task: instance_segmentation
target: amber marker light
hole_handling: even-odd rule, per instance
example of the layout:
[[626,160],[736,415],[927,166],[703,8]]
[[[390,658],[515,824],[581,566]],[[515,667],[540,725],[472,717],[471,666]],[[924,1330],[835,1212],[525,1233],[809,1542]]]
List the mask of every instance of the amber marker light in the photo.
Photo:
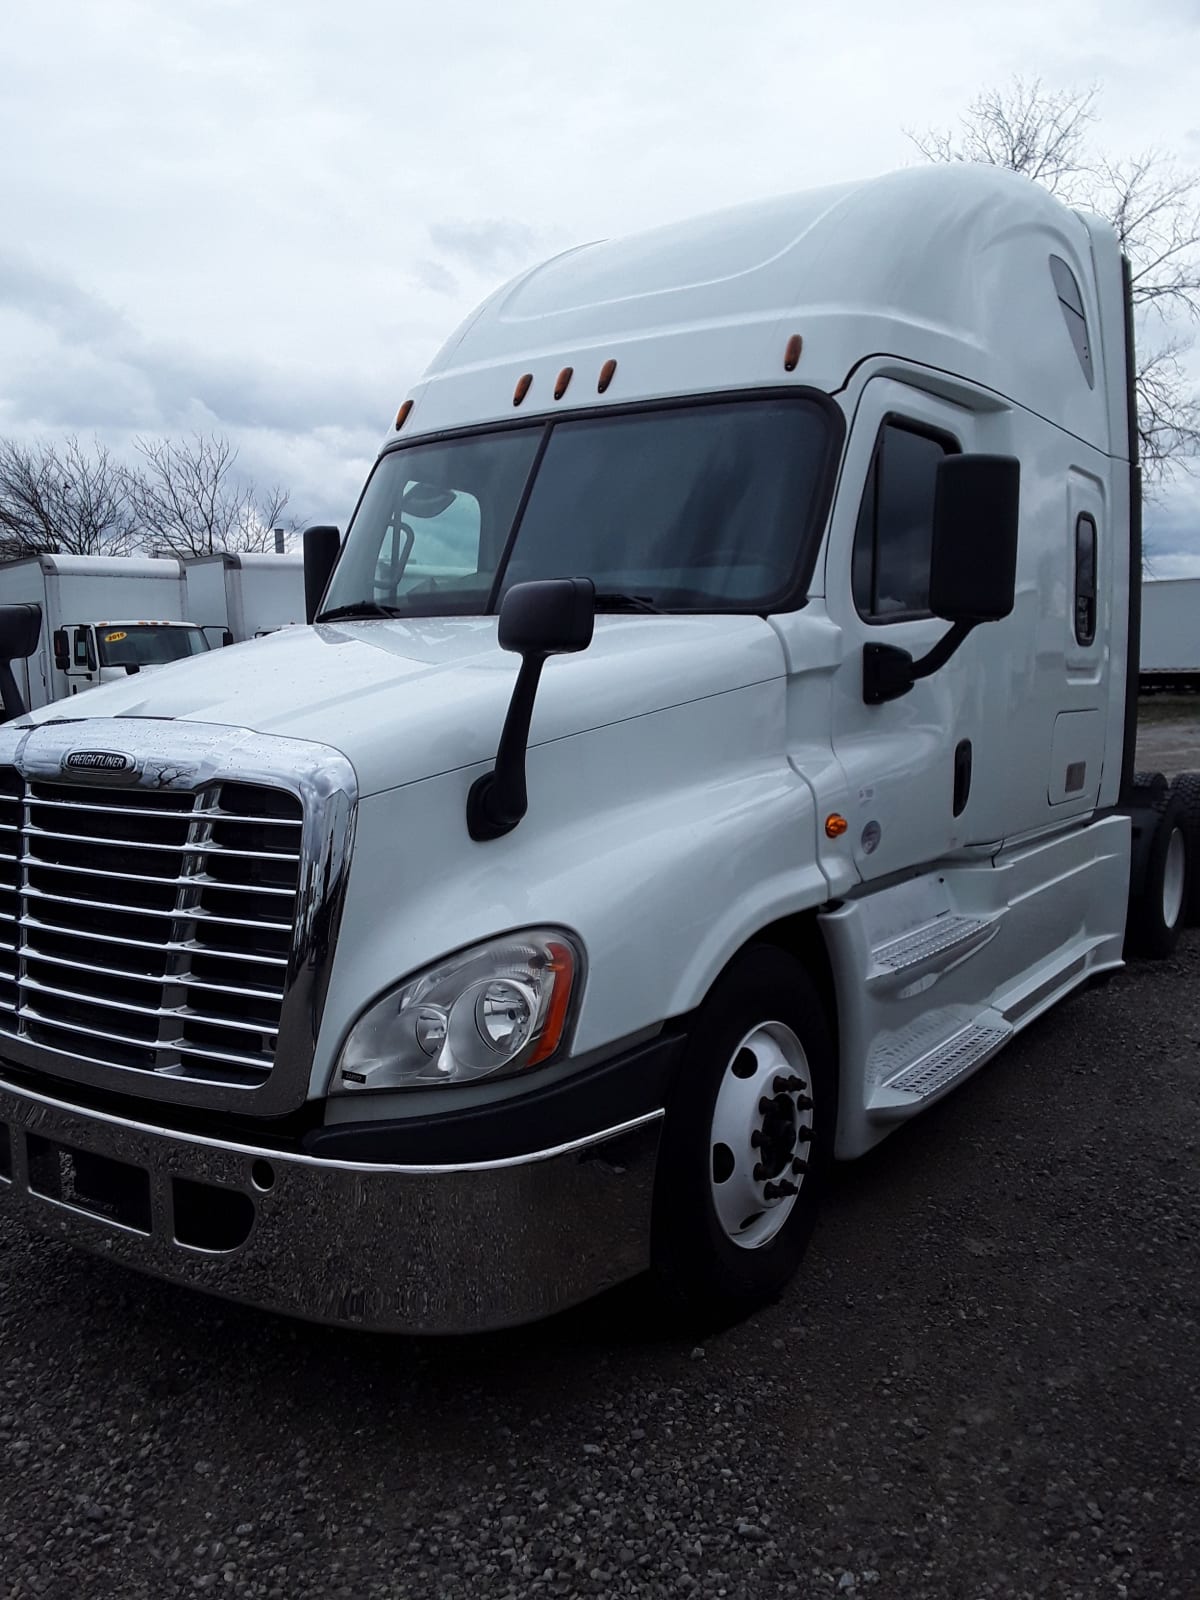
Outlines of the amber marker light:
[[840,837],[848,830],[848,823],[845,817],[837,813],[832,813],[825,819],[825,833],[831,840]]
[[527,394],[532,383],[532,374],[526,373],[519,378],[514,389],[513,403],[514,407],[519,406]]
[[607,390],[611,383],[617,367],[617,360],[609,358],[601,368],[597,387],[599,393],[603,393]]
[[547,1059],[555,1052],[562,1038],[574,983],[574,954],[566,944],[555,941],[549,945],[552,957],[547,970],[554,974],[555,981],[540,1040],[526,1066],[532,1066]]
[[553,393],[556,401],[561,399],[566,391],[573,375],[573,367],[567,366],[562,369],[556,381]]
[[790,372],[795,370],[799,362],[801,356],[803,345],[802,337],[798,334],[793,334],[789,339],[785,348],[784,365],[786,371]]
[[399,408],[395,420],[395,430],[398,431],[402,428],[408,417],[413,407],[413,401],[411,398],[404,401]]

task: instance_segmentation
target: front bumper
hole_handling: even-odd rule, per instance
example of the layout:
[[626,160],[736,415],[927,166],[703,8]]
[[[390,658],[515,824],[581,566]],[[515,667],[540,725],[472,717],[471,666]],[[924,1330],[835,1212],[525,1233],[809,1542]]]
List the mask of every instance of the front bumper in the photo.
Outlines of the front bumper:
[[265,1309],[323,1322],[381,1331],[459,1333],[514,1325],[554,1313],[640,1272],[649,1264],[651,1205],[662,1112],[653,1110],[597,1133],[523,1155],[446,1165],[398,1165],[323,1159],[184,1134],[69,1104],[0,1080],[0,1215],[153,1275]]

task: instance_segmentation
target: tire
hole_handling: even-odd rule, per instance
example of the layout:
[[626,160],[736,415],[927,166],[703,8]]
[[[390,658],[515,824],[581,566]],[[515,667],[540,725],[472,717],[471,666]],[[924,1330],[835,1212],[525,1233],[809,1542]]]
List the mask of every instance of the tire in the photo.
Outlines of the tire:
[[1146,811],[1146,826],[1153,826],[1139,882],[1132,885],[1125,946],[1127,954],[1148,959],[1163,959],[1172,955],[1185,922],[1191,883],[1190,852],[1184,808],[1179,798],[1166,788]]
[[[662,1299],[692,1324],[725,1325],[777,1296],[795,1273],[811,1236],[832,1155],[837,1109],[836,1057],[827,1018],[815,987],[798,961],[773,945],[748,946],[725,970],[696,1015],[667,1114],[656,1177],[652,1242],[652,1273]],[[780,1193],[778,1185],[795,1185],[796,1193]]]
[[1185,772],[1176,777],[1171,787],[1171,796],[1180,802],[1189,848],[1189,863],[1193,869],[1190,873],[1186,904],[1186,921],[1189,926],[1200,926],[1200,772]]

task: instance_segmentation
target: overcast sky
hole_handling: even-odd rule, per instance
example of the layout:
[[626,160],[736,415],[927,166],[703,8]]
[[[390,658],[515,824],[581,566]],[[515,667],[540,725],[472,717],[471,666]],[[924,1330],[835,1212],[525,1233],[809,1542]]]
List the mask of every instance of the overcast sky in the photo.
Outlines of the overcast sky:
[[[903,130],[949,122],[976,89],[1038,74],[1053,88],[1103,83],[1101,143],[1118,155],[1154,145],[1200,169],[1200,0],[1007,0],[1003,6],[895,0],[608,0],[600,5],[548,0],[423,0],[44,0],[5,8],[0,44],[0,434],[97,434],[121,450],[136,433],[218,428],[232,436],[251,475],[290,486],[299,518],[345,522],[370,461],[407,387],[461,315],[499,281],[554,250],[750,198],[878,172],[916,159]],[[1200,480],[1172,489],[1147,521],[1164,576],[1188,550],[1200,571]]]

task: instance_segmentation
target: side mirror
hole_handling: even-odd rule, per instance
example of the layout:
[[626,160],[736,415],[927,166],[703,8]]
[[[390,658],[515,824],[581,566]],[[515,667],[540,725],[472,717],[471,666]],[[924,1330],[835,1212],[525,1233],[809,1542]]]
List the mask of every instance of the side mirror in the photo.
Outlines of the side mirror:
[[94,673],[98,671],[98,662],[96,645],[93,630],[89,627],[85,633],[85,640],[87,656],[87,664],[89,673]]
[[341,538],[339,528],[331,525],[316,525],[305,530],[303,536],[303,557],[306,619],[311,625],[320,607],[320,603],[339,555]]
[[1016,458],[979,454],[946,456],[939,465],[936,482],[931,560],[930,607],[936,615],[952,622],[974,625],[1006,618],[1014,607],[1019,509],[1020,464]]
[[471,838],[480,842],[500,837],[518,826],[528,806],[525,763],[532,713],[542,669],[550,655],[580,652],[590,645],[594,631],[595,589],[590,578],[535,581],[514,586],[503,598],[499,617],[498,640],[501,647],[521,654],[522,661],[500,739],[494,770],[475,780],[468,795],[467,824]]
[[228,647],[234,644],[234,636],[230,629],[226,628],[222,630],[221,647]]
[[1013,611],[1018,540],[1020,464],[1017,458],[980,454],[948,456],[940,463],[936,477],[931,556],[930,609],[953,626],[921,659],[914,661],[909,652],[889,644],[868,643],[863,650],[863,699],[866,704],[881,704],[907,694],[917,680],[931,675],[946,664],[976,625],[1005,619]]
[[26,708],[11,668],[12,660],[27,658],[36,651],[41,630],[42,614],[41,607],[36,604],[11,604],[0,606],[0,700],[3,706],[3,720],[10,720],[25,714]]
[[53,634],[53,650],[55,665],[57,670],[64,673],[68,672],[70,667],[70,653],[67,633],[65,629],[56,629]]

